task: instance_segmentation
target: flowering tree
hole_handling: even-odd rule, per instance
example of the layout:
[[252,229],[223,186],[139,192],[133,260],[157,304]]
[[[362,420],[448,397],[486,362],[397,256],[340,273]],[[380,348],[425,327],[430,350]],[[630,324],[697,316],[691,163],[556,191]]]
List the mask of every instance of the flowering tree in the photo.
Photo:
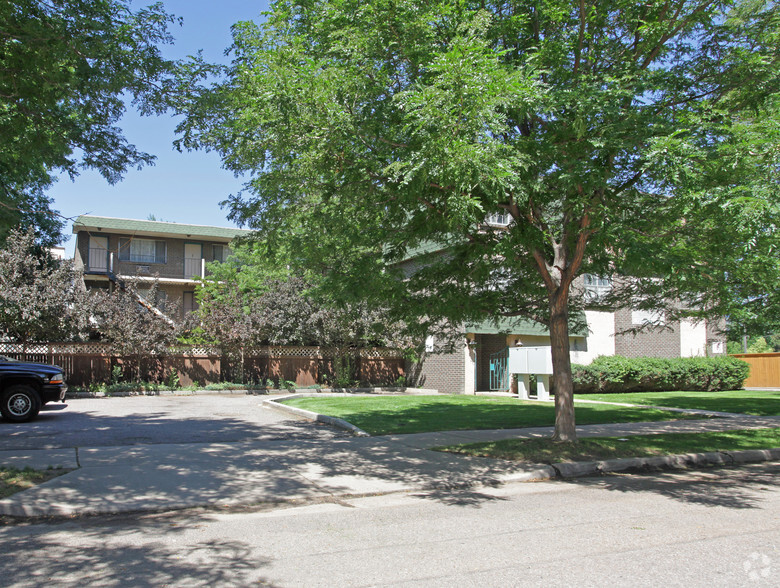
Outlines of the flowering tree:
[[180,328],[153,306],[157,289],[156,283],[141,293],[136,283],[128,282],[110,292],[102,290],[94,290],[90,292],[88,306],[93,327],[112,347],[115,354],[122,356],[129,361],[135,378],[139,381],[150,374],[155,361],[169,352],[171,346],[177,342]]
[[59,341],[82,335],[88,331],[88,315],[85,304],[85,293],[81,285],[81,278],[70,260],[56,260],[51,258],[45,250],[41,248],[31,228],[26,232],[12,229],[4,246],[0,251],[0,330],[8,337],[20,342],[25,346],[31,342]]
[[222,264],[215,264],[210,267],[211,275],[203,282],[198,291],[199,307],[194,317],[198,325],[193,325],[192,333],[205,341],[219,345],[239,360],[243,369],[246,350],[260,344],[297,345],[314,344],[334,349],[336,357],[334,363],[335,379],[344,383],[352,377],[350,357],[355,348],[373,345],[384,345],[402,348],[408,347],[411,341],[403,336],[403,324],[392,321],[384,309],[370,308],[366,301],[337,302],[316,296],[307,280],[278,268],[284,264],[269,265],[268,257],[254,243],[236,247],[234,258]]

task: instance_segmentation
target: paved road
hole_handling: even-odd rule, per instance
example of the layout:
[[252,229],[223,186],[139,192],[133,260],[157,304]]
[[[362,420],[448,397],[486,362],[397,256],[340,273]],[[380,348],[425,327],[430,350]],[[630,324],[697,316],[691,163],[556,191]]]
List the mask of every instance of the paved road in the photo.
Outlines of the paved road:
[[16,424],[0,419],[0,451],[30,449],[43,449],[189,443],[215,443],[288,439],[329,439],[348,435],[327,426],[310,423],[261,407],[261,396],[235,394],[231,395],[212,395],[104,398],[68,400],[67,404],[47,404],[36,420],[30,423]]
[[0,527],[0,575],[5,586],[275,586],[279,587],[318,586],[614,586],[759,587],[776,586],[780,577],[780,464],[761,464],[743,468],[614,476],[512,485],[468,491],[445,491],[343,500],[287,508],[271,507],[237,513],[193,511],[155,515],[88,518],[50,524],[40,523]]

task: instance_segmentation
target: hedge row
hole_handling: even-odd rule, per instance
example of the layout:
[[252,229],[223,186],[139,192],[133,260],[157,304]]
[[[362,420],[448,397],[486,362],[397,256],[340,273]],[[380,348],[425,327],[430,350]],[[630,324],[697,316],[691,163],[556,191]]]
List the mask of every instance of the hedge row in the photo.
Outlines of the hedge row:
[[651,391],[720,391],[741,389],[749,373],[749,365],[744,361],[730,357],[701,357],[668,359],[650,358],[628,358],[617,356],[602,356],[597,358],[589,365],[573,365],[574,392],[579,394]]

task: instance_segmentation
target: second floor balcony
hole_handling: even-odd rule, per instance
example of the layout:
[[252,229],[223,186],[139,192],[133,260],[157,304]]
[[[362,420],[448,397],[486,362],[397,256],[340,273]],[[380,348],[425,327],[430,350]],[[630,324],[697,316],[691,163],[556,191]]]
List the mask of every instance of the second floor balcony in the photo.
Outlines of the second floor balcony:
[[84,269],[87,274],[102,274],[114,277],[123,276],[133,277],[156,276],[166,279],[174,279],[186,281],[204,277],[208,275],[206,267],[207,260],[203,257],[190,257],[166,256],[162,257],[153,253],[145,254],[137,254],[128,259],[119,259],[115,252],[97,247],[90,247]]

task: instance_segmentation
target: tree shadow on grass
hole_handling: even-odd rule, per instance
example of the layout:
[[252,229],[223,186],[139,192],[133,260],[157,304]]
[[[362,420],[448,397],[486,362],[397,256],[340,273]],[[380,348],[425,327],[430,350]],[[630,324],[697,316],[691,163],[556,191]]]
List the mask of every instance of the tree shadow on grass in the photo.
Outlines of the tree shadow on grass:
[[[525,402],[506,398],[452,399],[448,397],[404,397],[403,403],[383,409],[382,404],[390,401],[383,398],[365,399],[365,411],[357,408],[341,414],[323,407],[322,412],[339,417],[374,435],[482,429],[506,429],[547,426],[555,424],[555,409],[552,403]],[[694,415],[641,407],[617,407],[606,405],[576,405],[577,424],[596,424],[705,419],[704,415]],[[317,412],[320,399],[308,400],[302,407]],[[323,400],[324,406],[328,406],[331,400]]]
[[670,471],[657,471],[648,473],[609,475],[597,478],[583,478],[564,481],[563,483],[604,489],[612,492],[629,493],[652,493],[661,495],[677,501],[711,507],[722,507],[732,509],[756,509],[762,507],[762,493],[780,487],[780,463],[753,464],[735,468],[716,467],[698,470]]
[[[646,392],[634,398],[628,397],[622,399],[620,393],[613,398],[608,395],[598,395],[598,400],[630,403],[687,409],[706,410],[737,414],[747,414],[759,416],[780,416],[780,391],[760,391],[744,390],[733,392],[682,392],[678,393],[662,392]],[[580,400],[587,400],[591,399],[590,395],[582,394],[575,397]],[[583,405],[577,405],[578,410]]]

